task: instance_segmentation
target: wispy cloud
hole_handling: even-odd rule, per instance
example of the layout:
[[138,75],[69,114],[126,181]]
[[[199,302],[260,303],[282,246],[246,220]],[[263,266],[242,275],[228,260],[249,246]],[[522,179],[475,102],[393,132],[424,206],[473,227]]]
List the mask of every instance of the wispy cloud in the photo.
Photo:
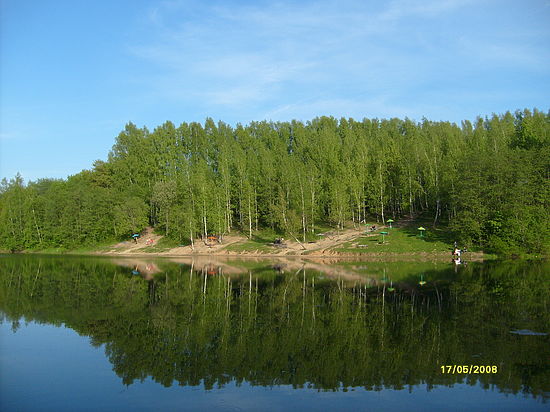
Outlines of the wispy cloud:
[[471,36],[462,36],[457,43],[457,50],[470,59],[474,63],[486,65],[491,69],[506,67],[517,67],[533,71],[547,71],[550,66],[550,49],[546,48],[541,48],[523,43],[517,39],[510,41],[505,35],[500,38],[484,39],[475,38]]
[[17,134],[14,133],[0,132],[0,140],[6,140],[17,139]]
[[460,8],[474,3],[474,0],[450,0],[428,1],[404,0],[395,0],[390,2],[388,8],[381,13],[378,17],[382,20],[396,20],[407,17],[416,16],[431,18],[446,14]]
[[[474,0],[449,0],[429,1],[395,0],[382,7],[376,2],[349,1],[340,3],[330,1],[295,3],[276,2],[262,5],[233,3],[215,3],[209,7],[198,3],[173,1],[159,4],[147,12],[151,33],[150,41],[132,47],[131,52],[159,69],[148,80],[157,98],[192,101],[198,106],[269,115],[295,110],[304,99],[310,101],[311,110],[334,112],[371,110],[376,107],[399,113],[410,112],[418,104],[405,102],[402,97],[416,87],[438,84],[460,76],[466,66],[482,59],[496,66],[514,61],[518,64],[533,65],[542,63],[537,51],[494,35],[485,43],[474,44],[476,32],[457,36],[453,29],[460,26],[460,22],[448,18],[456,15],[466,18],[473,11]],[[445,27],[445,21],[452,21],[455,26]],[[391,105],[388,99],[395,99]]]
[[521,2],[514,0],[276,0],[155,0],[144,2],[120,0],[106,13],[103,2],[74,2],[74,7],[60,7],[53,12],[46,2],[34,2],[31,14],[24,2],[11,2],[10,15],[3,13],[2,74],[0,78],[0,176],[9,176],[19,170],[32,174],[34,166],[42,170],[38,175],[53,175],[52,165],[65,164],[65,175],[106,154],[114,138],[127,121],[153,128],[163,121],[202,121],[208,116],[233,124],[265,119],[288,120],[295,118],[306,120],[319,115],[362,117],[403,117],[454,120],[534,106],[547,111],[550,92],[550,9],[548,0]]

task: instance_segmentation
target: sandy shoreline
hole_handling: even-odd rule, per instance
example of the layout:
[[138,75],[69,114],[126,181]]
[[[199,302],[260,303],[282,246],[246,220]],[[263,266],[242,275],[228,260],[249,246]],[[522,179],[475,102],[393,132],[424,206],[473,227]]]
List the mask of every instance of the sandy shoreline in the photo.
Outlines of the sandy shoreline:
[[[386,252],[366,250],[346,251],[339,251],[334,249],[351,243],[356,245],[359,238],[379,236],[376,234],[366,233],[360,229],[347,229],[336,233],[328,232],[321,238],[312,244],[289,241],[285,241],[282,247],[270,244],[272,251],[253,250],[253,245],[250,250],[231,250],[234,246],[238,246],[248,241],[246,237],[234,234],[225,236],[222,243],[208,244],[198,240],[194,245],[179,246],[164,250],[150,250],[161,241],[162,236],[154,233],[149,227],[143,234],[138,242],[126,241],[120,242],[102,250],[86,251],[63,251],[55,252],[25,251],[21,253],[36,254],[96,256],[128,258],[174,258],[195,259],[212,258],[221,259],[228,258],[249,259],[253,258],[282,260],[286,259],[315,261],[331,259],[338,260],[371,261],[434,262],[451,262],[452,258],[451,251]],[[464,261],[483,261],[494,257],[481,252],[466,252],[463,256]]]
[[[203,258],[207,257],[224,258],[250,258],[273,259],[323,260],[327,259],[344,260],[373,261],[451,261],[453,256],[449,253],[440,252],[434,253],[421,252],[403,253],[393,253],[389,252],[383,253],[354,253],[338,252],[315,254],[270,254],[250,252],[226,252],[222,253],[190,253],[185,254],[166,252],[98,252],[84,253],[84,255],[114,257],[137,257],[142,258],[146,257],[187,258]],[[469,261],[482,261],[486,259],[487,255],[481,252],[469,252],[463,255],[463,259]]]

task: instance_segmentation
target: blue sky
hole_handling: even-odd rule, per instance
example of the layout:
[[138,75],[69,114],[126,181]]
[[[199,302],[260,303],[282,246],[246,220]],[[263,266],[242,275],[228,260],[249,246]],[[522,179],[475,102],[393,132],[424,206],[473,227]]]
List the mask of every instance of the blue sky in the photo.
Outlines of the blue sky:
[[176,123],[202,121],[207,117],[233,124],[261,120],[307,120],[322,115],[359,119],[392,117],[454,121],[534,107],[547,111],[550,107],[550,1],[463,0],[325,1],[128,1],[0,0],[0,177],[12,177],[19,171],[27,181],[43,177],[66,177],[92,165],[94,159],[104,159],[127,121],[153,129],[168,119]]

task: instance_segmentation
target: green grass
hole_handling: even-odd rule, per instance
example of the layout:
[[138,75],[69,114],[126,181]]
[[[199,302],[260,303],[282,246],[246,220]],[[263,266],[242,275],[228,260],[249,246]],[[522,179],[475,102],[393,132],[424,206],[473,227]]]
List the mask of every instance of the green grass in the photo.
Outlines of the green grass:
[[163,252],[179,246],[181,242],[169,238],[163,237],[153,244],[153,245],[140,249],[139,252],[154,253],[159,252]]
[[113,245],[116,241],[111,239],[111,240],[101,242],[101,243],[82,245],[76,248],[58,247],[50,247],[38,249],[27,250],[24,252],[43,254],[86,254],[94,252],[102,252],[111,250]]
[[362,236],[351,242],[347,242],[332,250],[340,252],[351,252],[360,254],[377,253],[426,253],[451,252],[453,245],[448,239],[449,233],[441,229],[433,229],[427,228],[424,237],[420,237],[417,232],[411,227],[383,229],[390,234],[384,236],[384,242],[379,230],[368,234],[371,236]]
[[252,252],[256,251],[269,254],[277,250],[275,247],[267,245],[266,243],[254,239],[254,236],[253,239],[238,243],[232,244],[224,248],[224,250],[236,252],[248,252],[246,251]]
[[259,244],[253,241],[249,241],[241,243],[233,244],[226,247],[225,250],[235,252],[253,252],[257,251],[263,253],[269,254],[274,252],[275,248],[264,245]]
[[[251,239],[248,239],[242,242],[232,244],[224,248],[224,250],[236,252],[252,252],[256,251],[269,254],[279,249],[271,245],[276,238],[282,237],[283,236],[270,228],[266,228],[258,231],[254,231]],[[249,234],[247,233],[241,233],[241,235],[246,236]]]
[[[382,244],[381,230],[363,235],[352,241],[348,241],[331,250],[339,252],[354,253],[360,255],[374,253],[401,253],[405,254],[426,253],[450,253],[453,246],[450,233],[446,229],[434,228],[424,222],[414,222],[412,225],[382,229],[388,232]],[[269,245],[277,238],[282,235],[270,229],[264,229],[253,233],[253,238],[245,241],[227,246],[225,250],[236,252],[252,252],[256,251],[267,254],[279,251],[276,247]],[[316,226],[316,233],[327,232],[337,232],[334,228],[322,224]],[[427,228],[423,237],[419,237],[417,227],[421,225]],[[315,234],[308,237],[308,241],[319,239]],[[302,254],[316,254],[313,249]],[[288,234],[285,238],[289,241],[295,242]],[[367,227],[377,223],[370,223],[364,227]]]

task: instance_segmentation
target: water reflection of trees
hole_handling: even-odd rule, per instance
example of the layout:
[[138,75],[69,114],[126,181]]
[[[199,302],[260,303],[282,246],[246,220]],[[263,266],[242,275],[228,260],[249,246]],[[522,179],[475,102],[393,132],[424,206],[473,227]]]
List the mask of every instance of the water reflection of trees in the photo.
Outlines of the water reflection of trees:
[[[114,266],[102,259],[4,258],[0,271],[0,308],[13,323],[24,319],[59,325],[63,323],[80,333],[90,336],[93,346],[105,345],[106,354],[125,384],[150,377],[164,385],[202,385],[209,389],[232,381],[263,385],[290,384],[297,388],[306,386],[331,390],[361,386],[371,390],[386,388],[403,389],[426,382],[428,387],[466,382],[513,393],[521,392],[546,399],[550,389],[549,336],[520,336],[509,333],[514,328],[548,332],[550,294],[548,286],[548,264],[529,263],[470,265],[452,282],[445,271],[426,273],[427,285],[419,286],[416,274],[391,285],[380,281],[374,286],[354,280],[325,278],[318,272],[298,269],[281,275],[267,265],[238,276],[214,274],[183,265],[168,265],[148,280],[132,274],[128,268]],[[495,375],[442,375],[440,365],[498,365],[500,372]]]

